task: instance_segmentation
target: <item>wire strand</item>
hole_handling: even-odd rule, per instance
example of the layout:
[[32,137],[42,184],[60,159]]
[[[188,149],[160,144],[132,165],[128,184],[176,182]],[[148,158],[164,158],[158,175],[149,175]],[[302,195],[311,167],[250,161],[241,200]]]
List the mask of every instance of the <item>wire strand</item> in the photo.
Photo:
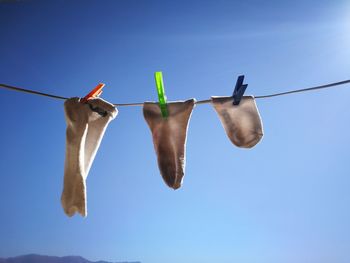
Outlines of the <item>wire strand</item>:
[[0,84],[0,87],[11,90],[13,90],[21,92],[29,93],[43,96],[50,97],[52,98],[65,100],[68,99],[68,98],[60,96],[49,94],[32,90],[16,87],[4,84]]
[[[350,80],[343,80],[345,81],[341,81],[327,84],[323,85],[317,86],[301,89],[292,90],[284,92],[264,95],[254,96],[257,99],[262,99],[280,96],[292,94],[323,89],[329,88],[346,84],[350,83]],[[69,98],[61,96],[60,96],[41,92],[33,90],[21,88],[4,84],[0,84],[0,87],[3,88],[20,92],[23,92],[38,95],[52,98],[57,99],[65,100]],[[143,106],[144,103],[115,103],[114,106],[122,107],[133,106]],[[211,102],[211,98],[206,100],[200,100],[195,103],[197,104],[206,104]]]
[[279,93],[272,94],[266,95],[255,96],[256,99],[261,99],[274,97],[279,96],[287,95],[295,93],[305,92],[310,91],[324,89],[345,84],[350,83],[350,80],[346,80],[338,82],[322,85],[313,87],[302,89],[293,90]]

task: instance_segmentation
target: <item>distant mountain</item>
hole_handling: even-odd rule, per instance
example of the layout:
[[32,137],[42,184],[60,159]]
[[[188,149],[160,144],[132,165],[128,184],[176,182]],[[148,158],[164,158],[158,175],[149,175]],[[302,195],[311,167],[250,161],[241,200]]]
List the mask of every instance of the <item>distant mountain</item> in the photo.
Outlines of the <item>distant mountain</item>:
[[[114,263],[112,262],[102,261],[93,262],[79,256],[67,256],[63,257],[49,256],[45,256],[33,254],[28,254],[30,255],[25,255],[16,257],[6,258],[0,258],[0,263]],[[114,262],[115,263],[140,263],[142,262],[136,261],[130,262],[123,261],[125,262]]]

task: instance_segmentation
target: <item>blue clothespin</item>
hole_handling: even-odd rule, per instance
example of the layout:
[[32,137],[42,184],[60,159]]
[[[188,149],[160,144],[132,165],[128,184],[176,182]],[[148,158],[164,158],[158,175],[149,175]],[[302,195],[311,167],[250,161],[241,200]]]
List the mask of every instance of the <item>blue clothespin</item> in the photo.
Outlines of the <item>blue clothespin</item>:
[[233,105],[239,105],[240,102],[248,85],[249,84],[243,84],[244,79],[244,75],[240,75],[237,80],[233,94]]

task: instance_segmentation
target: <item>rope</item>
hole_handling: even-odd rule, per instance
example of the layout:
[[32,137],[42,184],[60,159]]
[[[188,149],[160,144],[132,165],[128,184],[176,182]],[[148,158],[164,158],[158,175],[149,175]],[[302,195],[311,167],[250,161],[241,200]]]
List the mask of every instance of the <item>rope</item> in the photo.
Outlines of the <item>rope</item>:
[[[343,80],[345,81],[336,82],[323,85],[319,86],[311,87],[302,89],[298,89],[279,93],[274,93],[272,94],[255,96],[256,99],[262,99],[280,96],[287,95],[295,93],[299,93],[303,92],[312,91],[329,88],[346,84],[350,83],[350,80]],[[4,84],[0,84],[0,88],[1,88],[33,94],[47,97],[64,100],[69,99],[66,97],[60,96],[41,92],[33,90],[26,89],[12,86]],[[112,105],[120,107],[133,106],[143,106],[143,103],[117,103]],[[209,99],[205,100],[201,100],[196,102],[196,104],[206,104],[212,102],[210,101],[212,100]]]

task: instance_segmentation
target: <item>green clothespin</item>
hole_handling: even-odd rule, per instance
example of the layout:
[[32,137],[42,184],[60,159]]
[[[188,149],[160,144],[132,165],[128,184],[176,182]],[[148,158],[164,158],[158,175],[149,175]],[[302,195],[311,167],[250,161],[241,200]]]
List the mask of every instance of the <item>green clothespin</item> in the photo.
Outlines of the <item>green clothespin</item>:
[[157,89],[159,104],[163,118],[167,118],[168,116],[167,103],[167,99],[165,95],[164,86],[163,81],[162,72],[155,72],[155,78]]

